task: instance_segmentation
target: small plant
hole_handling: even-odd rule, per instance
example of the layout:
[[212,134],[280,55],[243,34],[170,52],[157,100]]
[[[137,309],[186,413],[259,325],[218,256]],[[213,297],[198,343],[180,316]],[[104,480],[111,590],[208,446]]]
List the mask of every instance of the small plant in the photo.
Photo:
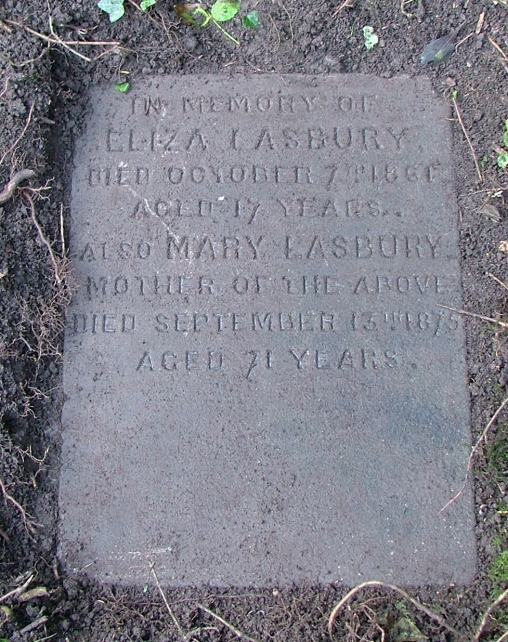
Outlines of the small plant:
[[244,27],[252,29],[256,29],[256,30],[260,28],[260,22],[259,13],[256,9],[251,11],[242,18],[242,23]]
[[[241,6],[241,0],[217,0],[208,8],[200,3],[192,3],[176,4],[175,9],[178,16],[185,21],[190,24],[204,29],[211,23],[225,35],[230,40],[238,45],[240,44],[238,40],[222,27],[221,23],[228,22],[232,20],[239,13]],[[242,17],[242,23],[244,27],[254,29],[260,29],[259,11],[254,10]]]
[[489,571],[489,576],[493,583],[494,587],[493,596],[498,596],[508,585],[508,550],[503,550],[494,560]]
[[130,82],[128,81],[121,81],[115,85],[115,90],[120,93],[127,93],[130,89]]
[[368,51],[372,50],[378,43],[379,39],[377,35],[374,31],[374,28],[370,26],[363,26],[363,32],[364,42],[365,46]]
[[[508,515],[508,507],[506,503],[502,500],[498,503],[496,511],[499,515]],[[493,545],[495,545],[494,540],[497,538],[494,538],[493,543]]]
[[[101,0],[98,3],[98,7],[104,11],[109,15],[110,22],[115,22],[121,18],[122,18],[125,12],[124,3],[125,0]],[[150,7],[156,4],[158,0],[142,0],[140,4],[140,9],[145,12]]]
[[495,438],[489,441],[486,451],[486,460],[488,469],[494,476],[500,480],[506,476],[508,469],[508,424],[501,423],[496,433]]
[[110,22],[114,22],[122,18],[125,12],[124,4],[124,0],[99,0],[98,7],[104,11],[109,15]]
[[503,144],[505,149],[497,148],[496,151],[498,152],[497,161],[498,166],[502,169],[508,168],[508,119],[506,119],[504,125],[505,128],[503,134]]
[[[217,0],[209,7],[200,2],[194,3],[185,3],[177,4],[174,8],[178,16],[190,24],[204,29],[210,22],[229,39],[236,44],[240,44],[238,40],[222,27],[221,23],[229,22],[240,12],[241,0]],[[124,0],[100,0],[97,6],[109,15],[110,22],[115,22],[122,18],[125,13]],[[245,28],[256,30],[260,28],[260,19],[258,10],[253,10],[242,17],[242,23]],[[157,0],[141,0],[139,7],[142,11],[146,11],[157,3]],[[115,88],[119,91],[124,93],[129,90],[128,83],[119,83]]]

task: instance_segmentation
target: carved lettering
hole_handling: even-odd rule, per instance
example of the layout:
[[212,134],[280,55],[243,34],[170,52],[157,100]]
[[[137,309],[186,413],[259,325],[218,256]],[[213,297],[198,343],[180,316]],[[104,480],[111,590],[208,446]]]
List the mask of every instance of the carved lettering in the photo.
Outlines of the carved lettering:
[[167,240],[167,259],[185,259],[208,260],[212,261],[217,259],[250,260],[257,260],[261,258],[261,246],[265,236],[252,237],[248,236],[218,237],[205,236],[199,237],[178,236],[168,233]]
[[214,372],[219,372],[224,368],[225,360],[224,354],[220,351],[214,350],[199,351],[195,350],[188,350],[181,352],[172,349],[168,349],[159,354],[149,351],[145,351],[139,359],[135,370],[142,373],[158,371],[168,373],[191,372],[195,371],[200,372],[205,371]]
[[[414,155],[420,130],[405,120],[390,123],[380,117],[377,93],[319,92],[309,87],[293,91],[184,94],[172,101],[156,92],[132,97],[128,108],[134,120],[123,128],[113,123],[105,128],[104,144],[109,160],[94,159],[86,168],[85,180],[91,189],[121,195],[118,215],[127,224],[151,231],[103,241],[91,239],[74,251],[80,263],[91,268],[82,291],[86,299],[114,306],[108,311],[71,316],[75,334],[117,335],[140,330],[139,322],[120,307],[134,300],[147,309],[156,304],[148,325],[155,335],[182,338],[192,334],[225,336],[264,335],[310,336],[332,332],[345,343],[340,351],[303,345],[287,350],[280,363],[299,371],[373,371],[393,368],[401,360],[392,350],[347,344],[347,338],[398,332],[416,333],[435,338],[459,330],[459,318],[432,307],[437,300],[446,303],[457,290],[459,281],[447,262],[458,259],[453,230],[427,224],[420,211],[427,189],[436,189],[450,177],[439,157]],[[148,349],[138,356],[138,372],[190,372],[221,370],[225,364],[223,349],[182,348],[180,343],[163,351]],[[249,383],[271,368],[273,349],[255,345],[242,353],[240,370]],[[402,309],[393,309],[396,300],[404,302]],[[221,150],[228,150],[227,163],[221,155]]]
[[353,237],[335,236],[286,236],[284,247],[284,255],[286,259],[328,260],[349,258],[362,259],[391,258],[418,259],[439,259],[443,236],[428,235],[401,236],[394,234],[383,234],[378,236],[362,235]]
[[294,359],[294,364],[297,370],[311,369],[315,368],[319,370],[343,370],[347,369],[354,370],[365,370],[372,371],[396,368],[400,362],[400,357],[394,350],[376,350],[364,348],[360,349],[347,348],[337,352],[333,352],[330,350],[315,350],[307,349],[303,351],[290,350],[289,353]]
[[235,95],[209,96],[205,95],[197,96],[183,96],[181,104],[181,109],[183,114],[202,114],[226,112],[256,113],[272,113],[283,114],[313,113],[330,107],[337,115],[349,115],[369,113],[377,99],[376,95],[352,95],[340,96],[332,98],[322,94],[314,94],[281,94],[276,97],[269,95]]
[[74,313],[72,316],[72,330],[74,334],[81,334],[90,333],[94,334],[101,333],[133,333],[136,329],[136,316],[133,314],[94,314]]

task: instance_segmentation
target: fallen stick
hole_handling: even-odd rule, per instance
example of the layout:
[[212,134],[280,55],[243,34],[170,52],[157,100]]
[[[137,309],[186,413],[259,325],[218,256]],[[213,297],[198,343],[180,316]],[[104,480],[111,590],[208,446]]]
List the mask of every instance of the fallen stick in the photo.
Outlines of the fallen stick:
[[451,499],[439,510],[438,515],[442,514],[446,509],[462,496],[467,486],[474,458],[475,455],[482,443],[482,442],[486,441],[487,436],[490,429],[508,402],[508,397],[506,397],[491,418],[472,450],[469,456],[464,482],[462,486],[455,496]]
[[238,638],[246,640],[248,642],[258,642],[254,639],[244,633],[235,626],[202,604],[198,604],[198,607],[206,613],[217,620],[225,626],[235,634]]
[[[508,596],[508,590],[505,590],[489,607],[485,613],[483,617],[479,627],[474,637],[474,642],[479,642],[489,618],[493,612]],[[501,642],[501,640],[506,640],[506,633],[504,633],[498,640],[497,642]]]
[[410,602],[414,606],[440,625],[455,635],[460,636],[459,632],[447,623],[439,614],[435,613],[422,604],[417,600],[409,595],[406,591],[394,585],[388,584],[381,581],[367,581],[358,585],[347,593],[338,603],[331,612],[328,623],[328,632],[331,637],[333,633],[333,627],[336,619],[339,612],[348,601],[361,590],[368,587],[374,587],[387,588],[397,593]]
[[465,127],[455,96],[452,96],[452,101],[458,121],[468,144],[474,161],[475,168],[479,178],[480,183],[483,183],[483,177],[481,169],[473,146],[470,138]]
[[22,169],[14,174],[13,176],[0,193],[0,205],[2,205],[12,198],[18,186],[24,181],[30,178],[32,178],[36,175],[34,171],[29,169]]

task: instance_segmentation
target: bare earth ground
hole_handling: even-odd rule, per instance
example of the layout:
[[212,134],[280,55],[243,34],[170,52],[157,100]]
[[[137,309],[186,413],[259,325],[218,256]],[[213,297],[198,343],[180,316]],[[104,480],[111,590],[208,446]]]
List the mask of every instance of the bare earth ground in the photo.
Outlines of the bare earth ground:
[[[343,5],[337,0],[244,0],[244,7],[259,9],[262,29],[248,32],[236,21],[230,29],[242,42],[237,47],[215,29],[200,30],[180,23],[167,0],[162,0],[145,15],[126,0],[126,16],[112,26],[93,0],[3,0],[0,6],[0,191],[19,169],[32,169],[36,176],[5,193],[0,214],[0,637],[6,640],[165,641],[186,638],[196,640],[328,640],[327,621],[333,607],[348,590],[340,586],[298,586],[290,590],[220,591],[204,588],[166,592],[167,605],[147,568],[147,585],[129,589],[95,584],[65,576],[56,559],[57,492],[59,463],[59,410],[61,403],[61,332],[68,293],[65,283],[65,220],[68,209],[73,142],[82,127],[88,86],[101,82],[114,86],[128,70],[131,83],[145,74],[293,72],[316,74],[343,72],[373,73],[383,76],[429,74],[436,90],[450,101],[457,90],[454,117],[455,164],[460,208],[465,309],[503,322],[507,310],[508,290],[488,274],[507,283],[508,171],[497,168],[495,146],[501,146],[504,122],[508,117],[508,7],[500,0],[408,0],[353,0]],[[471,640],[494,595],[508,587],[508,550],[506,487],[508,468],[508,413],[503,411],[489,429],[487,444],[478,449],[474,467],[479,568],[475,581],[468,587],[422,587],[408,591],[457,630],[453,632],[387,589],[364,589],[337,615],[334,640]],[[507,394],[508,364],[507,326],[466,317],[473,436],[476,441]],[[455,53],[446,63],[421,69],[419,56],[427,43],[463,24]],[[508,606],[499,606],[485,622],[482,640],[507,639]],[[370,24],[380,36],[380,44],[369,52],[363,46],[362,27]],[[457,108],[480,166],[477,170],[458,117]],[[199,606],[205,606],[237,628],[236,632]],[[105,41],[105,45],[86,45],[91,41]]]

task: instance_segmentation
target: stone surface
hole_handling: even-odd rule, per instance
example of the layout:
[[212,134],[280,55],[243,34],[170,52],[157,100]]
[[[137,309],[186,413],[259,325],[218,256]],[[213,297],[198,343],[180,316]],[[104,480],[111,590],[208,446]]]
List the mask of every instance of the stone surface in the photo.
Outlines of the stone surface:
[[163,77],[141,84],[125,97],[107,88],[92,94],[87,132],[77,146],[72,198],[71,243],[74,277],[79,286],[68,314],[65,348],[60,555],[67,567],[106,580],[145,582],[150,560],[166,584],[260,585],[338,581],[353,584],[370,578],[415,585],[470,581],[476,566],[470,489],[444,513],[438,512],[462,486],[470,445],[462,318],[446,307],[461,308],[459,254],[448,107],[434,95],[427,79],[386,79],[358,76],[273,76],[241,77]]

